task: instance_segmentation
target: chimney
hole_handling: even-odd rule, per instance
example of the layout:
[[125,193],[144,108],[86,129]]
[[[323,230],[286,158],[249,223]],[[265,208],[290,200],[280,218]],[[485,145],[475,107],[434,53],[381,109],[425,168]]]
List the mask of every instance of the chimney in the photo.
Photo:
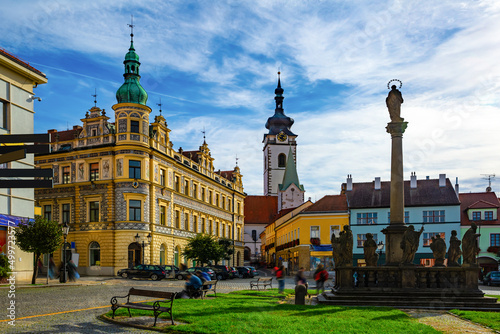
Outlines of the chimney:
[[458,177],[456,177],[455,191],[457,196],[458,198],[459,196],[459,188]]
[[416,172],[412,172],[411,175],[410,184],[410,188],[412,189],[416,189],[417,187],[417,181]]
[[375,177],[374,185],[374,189],[376,190],[380,190],[381,188],[381,181],[380,177]]
[[439,187],[445,187],[446,185],[446,174],[439,174]]
[[429,180],[431,178],[428,176],[426,176],[426,180]]
[[352,175],[350,174],[348,174],[347,179],[347,184],[346,191],[352,191]]

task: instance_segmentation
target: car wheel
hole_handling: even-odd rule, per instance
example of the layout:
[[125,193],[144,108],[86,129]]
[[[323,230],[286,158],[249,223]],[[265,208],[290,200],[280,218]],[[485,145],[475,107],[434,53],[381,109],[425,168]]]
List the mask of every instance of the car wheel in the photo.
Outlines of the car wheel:
[[177,277],[178,280],[183,280],[183,275],[182,274],[178,274]]
[[128,279],[128,274],[125,272],[121,274],[122,277],[126,279],[127,277]]
[[155,281],[159,279],[159,276],[156,274],[152,274],[150,277],[151,279]]
[[216,278],[218,279],[216,280],[222,280],[223,278],[224,277],[220,274],[217,274]]

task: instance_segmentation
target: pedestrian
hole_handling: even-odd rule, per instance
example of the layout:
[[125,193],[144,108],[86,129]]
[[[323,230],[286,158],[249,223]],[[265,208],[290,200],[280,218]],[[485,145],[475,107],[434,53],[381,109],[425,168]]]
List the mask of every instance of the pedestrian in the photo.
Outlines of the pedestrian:
[[304,275],[304,267],[301,267],[296,274],[294,279],[297,286],[298,285],[305,285],[307,290],[308,287],[308,284]]
[[49,262],[49,266],[48,271],[49,269],[49,275],[50,279],[54,279],[55,276],[56,266],[53,259],[53,257],[51,254]]
[[200,289],[202,285],[202,282],[200,278],[196,275],[194,275],[190,273],[189,272],[186,276],[186,278],[185,289],[180,293],[176,296],[176,299],[182,298],[184,299],[188,299],[192,297],[196,297],[199,296]]
[[285,277],[284,267],[282,264],[276,271],[276,278],[278,282],[278,290],[280,294],[284,293],[285,279],[284,281]]
[[319,291],[324,292],[324,284],[325,282],[328,278],[328,273],[324,268],[322,264],[319,264],[314,274],[314,278],[316,282],[316,286],[317,292],[319,295]]
[[77,270],[77,268],[73,260],[71,260],[67,263],[67,267],[69,279],[71,281],[75,281],[75,280],[80,278],[80,276]]

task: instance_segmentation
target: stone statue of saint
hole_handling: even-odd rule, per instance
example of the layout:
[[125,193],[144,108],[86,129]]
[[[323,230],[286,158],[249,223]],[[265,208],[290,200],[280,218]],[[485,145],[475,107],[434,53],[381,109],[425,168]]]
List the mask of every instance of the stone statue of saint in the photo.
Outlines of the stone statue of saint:
[[369,233],[366,234],[366,239],[363,244],[365,261],[367,266],[377,266],[378,258],[379,257],[377,253],[376,252],[377,248],[377,244],[373,239],[373,234]]
[[343,231],[341,232],[339,237],[340,241],[340,252],[341,264],[339,265],[348,266],[352,266],[353,252],[353,234],[348,225],[345,225]]
[[414,225],[409,225],[403,235],[403,238],[400,244],[401,249],[403,250],[403,254],[402,263],[407,264],[413,264],[414,257],[419,245],[419,239],[424,229],[423,225],[419,232],[414,230]]
[[464,265],[466,264],[470,266],[472,265],[476,265],[476,257],[479,252],[477,237],[481,234],[476,234],[477,226],[473,221],[471,227],[467,230],[462,239],[462,249],[463,261]]
[[336,267],[341,265],[342,259],[341,261],[340,252],[341,254],[340,249],[341,248],[340,241],[340,237],[336,237],[335,233],[332,233],[331,239],[332,249],[332,254],[335,264]]
[[388,95],[386,99],[386,104],[388,108],[390,116],[392,122],[402,122],[405,120],[400,116],[401,112],[401,105],[403,102],[402,94],[401,93],[396,87],[396,85],[392,85],[391,90]]
[[432,240],[430,247],[433,253],[434,258],[435,262],[434,266],[444,266],[444,262],[446,253],[446,247],[445,240],[441,238],[440,234],[436,234],[438,235],[433,236],[431,240]]
[[460,265],[458,261],[462,253],[460,248],[461,242],[457,237],[457,233],[456,229],[451,231],[450,243],[448,251],[448,267],[459,267]]

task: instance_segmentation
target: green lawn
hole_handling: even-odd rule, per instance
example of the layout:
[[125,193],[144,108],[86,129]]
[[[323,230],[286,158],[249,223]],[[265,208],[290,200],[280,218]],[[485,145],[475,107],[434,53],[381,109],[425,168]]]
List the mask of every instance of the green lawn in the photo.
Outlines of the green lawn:
[[[463,318],[483,325],[493,329],[500,332],[500,312],[493,312],[473,311],[455,310],[451,310],[450,312],[459,316]],[[486,295],[484,296],[497,298],[500,302],[500,296],[496,295]]]
[[[200,333],[342,333],[439,333],[431,327],[419,323],[402,312],[391,308],[357,307],[347,307],[319,305],[315,306],[304,306],[282,303],[276,289],[264,291],[240,291],[228,294],[218,294],[216,298],[210,297],[204,300],[194,299],[179,299],[174,301],[174,319],[189,324],[177,325],[171,329],[179,332]],[[152,314],[152,312],[131,310],[132,315]],[[118,309],[117,315],[128,316],[127,309]],[[107,312],[106,316],[111,316],[111,312]],[[292,289],[284,292],[291,293]]]

